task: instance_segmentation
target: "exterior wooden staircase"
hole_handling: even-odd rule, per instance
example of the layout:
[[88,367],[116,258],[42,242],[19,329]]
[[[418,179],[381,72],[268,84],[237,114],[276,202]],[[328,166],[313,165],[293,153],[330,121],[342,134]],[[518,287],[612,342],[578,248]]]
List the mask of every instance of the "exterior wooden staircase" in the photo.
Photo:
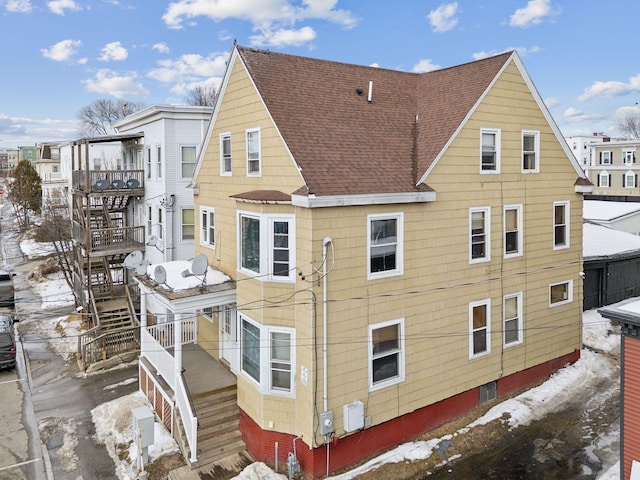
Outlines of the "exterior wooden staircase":
[[179,435],[178,442],[184,456],[191,468],[195,468],[212,463],[235,454],[246,452],[246,446],[242,439],[242,435],[239,429],[239,413],[237,403],[237,386],[233,385],[215,391],[203,393],[193,397],[192,402],[198,422],[197,451],[197,462],[189,462],[190,453],[187,441],[182,426],[181,420],[176,421]]

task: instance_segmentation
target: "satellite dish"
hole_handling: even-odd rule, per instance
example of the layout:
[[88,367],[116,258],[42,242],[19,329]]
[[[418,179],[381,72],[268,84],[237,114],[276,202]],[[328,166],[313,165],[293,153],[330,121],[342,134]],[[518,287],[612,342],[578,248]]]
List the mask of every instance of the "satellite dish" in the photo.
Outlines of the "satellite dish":
[[151,235],[148,239],[147,244],[149,246],[156,246],[157,242],[157,238],[155,235]]
[[193,261],[191,269],[194,275],[201,275],[205,274],[208,268],[208,259],[205,253],[197,255]]
[[148,263],[149,262],[145,259],[138,263],[135,267],[135,273],[138,275],[143,276],[141,275],[146,275],[147,271]]
[[160,265],[159,265],[155,267],[154,274],[155,279],[157,283],[164,284],[166,281],[166,270]]
[[143,255],[141,251],[137,250],[136,251],[130,252],[125,258],[122,264],[125,268],[135,268],[143,259]]

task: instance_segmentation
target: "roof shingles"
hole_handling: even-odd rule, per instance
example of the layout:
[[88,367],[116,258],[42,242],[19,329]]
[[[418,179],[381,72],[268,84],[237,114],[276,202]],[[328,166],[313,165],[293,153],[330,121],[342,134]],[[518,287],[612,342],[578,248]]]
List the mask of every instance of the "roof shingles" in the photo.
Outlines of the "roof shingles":
[[[302,173],[310,194],[318,196],[417,192],[428,190],[428,185],[415,185],[510,56],[505,54],[451,68],[420,74],[340,63],[241,47],[237,47],[241,58]],[[372,101],[368,102],[370,84]]]

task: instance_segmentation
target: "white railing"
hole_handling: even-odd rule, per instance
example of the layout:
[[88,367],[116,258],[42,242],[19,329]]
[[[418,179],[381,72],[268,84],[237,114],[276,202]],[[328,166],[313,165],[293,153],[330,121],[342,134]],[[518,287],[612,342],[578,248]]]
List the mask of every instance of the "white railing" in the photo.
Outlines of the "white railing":
[[[175,346],[175,322],[168,322],[146,327],[149,333],[163,348],[171,348]],[[189,319],[185,320],[181,320],[182,324],[182,344],[195,343],[197,338],[197,323],[196,319]]]
[[153,337],[147,329],[143,327],[141,330],[141,353],[154,367],[160,376],[162,376],[172,390],[176,391],[175,372],[176,370],[173,356]]
[[177,388],[174,389],[176,401],[180,415],[185,431],[190,450],[190,462],[194,464],[197,460],[197,418],[193,412],[186,391],[182,375],[179,375],[177,382]]

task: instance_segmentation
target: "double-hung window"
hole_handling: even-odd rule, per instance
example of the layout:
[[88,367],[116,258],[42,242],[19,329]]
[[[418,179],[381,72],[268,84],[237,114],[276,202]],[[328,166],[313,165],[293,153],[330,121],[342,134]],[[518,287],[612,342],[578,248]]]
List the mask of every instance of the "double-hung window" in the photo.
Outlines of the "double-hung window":
[[182,209],[181,214],[181,222],[182,240],[195,240],[195,226],[194,209]]
[[252,176],[261,176],[261,141],[260,134],[261,132],[259,128],[246,129],[246,142],[247,164],[247,175]]
[[153,218],[152,217],[152,206],[148,206],[147,211],[147,235],[151,235],[152,233]]
[[549,301],[550,307],[554,307],[572,302],[572,280],[565,281],[556,283],[550,285],[549,292]]
[[393,214],[384,214],[368,215],[368,230],[367,234],[368,242],[367,248],[368,254],[368,279],[374,279],[403,274],[403,213],[395,213]]
[[157,159],[156,157],[157,162],[156,175],[158,179],[162,178],[162,148],[161,146],[157,146]]
[[535,131],[523,130],[522,135],[522,171],[525,173],[530,172],[530,173],[539,171],[539,155],[540,147],[539,132]]
[[232,174],[231,139],[231,133],[222,133],[220,136],[220,174],[224,176],[229,176]]
[[469,355],[471,358],[490,353],[490,320],[491,316],[490,299],[487,299],[469,303]]
[[559,202],[554,202],[553,207],[553,215],[554,229],[553,233],[554,249],[561,249],[569,247],[569,201],[561,201]]
[[635,150],[631,149],[632,150],[624,150],[622,151],[623,163],[629,165],[634,164],[636,163]]
[[599,164],[606,165],[611,165],[612,163],[612,152],[610,151],[600,151],[599,154]]
[[146,179],[150,179],[152,175],[151,169],[152,170],[151,152],[151,148],[147,146],[146,151]]
[[506,347],[522,343],[523,339],[522,306],[522,293],[520,292],[513,294],[504,296],[503,303],[503,338],[504,346]]
[[295,281],[295,238],[294,217],[289,215],[261,215],[245,213],[239,213],[239,223],[238,227],[239,233],[239,269],[251,275],[257,274],[261,275],[263,279],[275,281]]
[[636,188],[637,186],[637,174],[631,171],[629,171],[623,174],[623,187],[626,188]]
[[189,179],[192,177],[195,170],[196,162],[196,146],[181,146],[180,153],[181,151],[181,177],[184,179]]
[[505,258],[508,258],[522,255],[523,251],[523,233],[522,210],[522,205],[508,205],[504,207],[504,254]]
[[162,240],[163,238],[163,210],[162,208],[158,208],[158,239]]
[[480,173],[500,173],[500,156],[501,134],[501,129],[483,128],[481,131],[481,152]]
[[256,383],[261,391],[277,395],[291,395],[294,391],[295,355],[295,330],[289,328],[264,326],[256,323],[244,316],[241,316],[241,334],[240,338],[241,362],[241,371]]
[[610,187],[611,185],[611,176],[607,171],[603,171],[598,174],[598,186],[601,187]]
[[469,228],[470,232],[469,239],[469,249],[470,263],[478,263],[490,260],[490,207],[478,207],[476,208],[471,208],[469,214]]
[[398,383],[404,381],[404,319],[398,319],[369,326],[369,389],[374,390]]
[[200,237],[200,244],[206,246],[211,247],[215,247],[215,212],[213,208],[207,207],[200,207],[201,226]]

